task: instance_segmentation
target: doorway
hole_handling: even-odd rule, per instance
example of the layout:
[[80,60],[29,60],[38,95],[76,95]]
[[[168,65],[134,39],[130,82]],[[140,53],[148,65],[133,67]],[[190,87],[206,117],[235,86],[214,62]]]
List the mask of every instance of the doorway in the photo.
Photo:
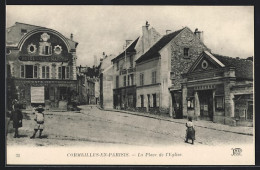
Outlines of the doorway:
[[200,109],[200,118],[203,119],[213,121],[213,94],[212,90],[202,90],[204,91],[199,91],[199,95]]

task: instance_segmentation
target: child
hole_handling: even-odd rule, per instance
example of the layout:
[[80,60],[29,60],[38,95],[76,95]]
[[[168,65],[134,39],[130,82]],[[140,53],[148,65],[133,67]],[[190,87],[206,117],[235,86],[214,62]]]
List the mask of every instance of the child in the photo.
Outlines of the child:
[[35,118],[36,119],[34,119],[36,123],[35,122],[34,132],[33,136],[30,137],[31,139],[36,137],[35,136],[38,130],[40,130],[39,134],[39,138],[42,138],[42,132],[44,128],[44,112],[43,114],[44,109],[43,109],[42,105],[39,105],[37,109],[36,108]]
[[195,136],[195,131],[192,121],[192,117],[190,117],[189,116],[188,121],[186,124],[187,129],[186,132],[186,138],[185,142],[187,143],[189,138],[190,139],[192,140],[192,144],[194,144]]

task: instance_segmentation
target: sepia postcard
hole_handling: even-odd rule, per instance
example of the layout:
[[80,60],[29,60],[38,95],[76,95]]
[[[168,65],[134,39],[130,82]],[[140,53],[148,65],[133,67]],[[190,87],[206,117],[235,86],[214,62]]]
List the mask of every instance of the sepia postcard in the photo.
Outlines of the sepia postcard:
[[6,12],[6,113],[6,166],[21,165],[255,165],[255,127],[254,96],[254,6],[180,6],[168,5],[164,6],[98,5],[6,5]]

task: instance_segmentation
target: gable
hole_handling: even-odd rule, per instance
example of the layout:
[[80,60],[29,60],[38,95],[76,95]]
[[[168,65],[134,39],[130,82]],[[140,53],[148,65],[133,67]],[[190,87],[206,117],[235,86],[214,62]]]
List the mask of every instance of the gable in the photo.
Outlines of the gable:
[[206,71],[214,69],[221,68],[225,67],[225,65],[215,57],[207,51],[204,51],[197,59],[190,68],[188,72],[189,73],[202,71]]

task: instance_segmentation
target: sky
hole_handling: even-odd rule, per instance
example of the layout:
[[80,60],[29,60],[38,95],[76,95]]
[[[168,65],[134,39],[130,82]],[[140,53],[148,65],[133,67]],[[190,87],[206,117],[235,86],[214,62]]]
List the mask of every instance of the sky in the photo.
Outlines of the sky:
[[123,46],[126,40],[134,40],[142,34],[142,26],[144,26],[146,21],[162,35],[166,35],[166,30],[170,30],[174,31],[187,26],[193,31],[197,28],[204,33],[204,44],[214,53],[234,57],[246,58],[250,56],[254,56],[254,10],[253,6],[117,6],[106,6],[96,5],[98,6],[78,5],[69,6],[63,5],[43,5],[39,6],[35,5],[8,5],[6,8],[6,26],[7,28],[15,24],[15,22],[20,22],[50,28],[59,32],[69,38],[72,32],[74,36],[74,40],[78,42],[77,53],[78,58],[77,65],[90,66],[94,65],[94,56],[101,57],[104,51],[107,55],[112,54],[116,56],[123,51]]

